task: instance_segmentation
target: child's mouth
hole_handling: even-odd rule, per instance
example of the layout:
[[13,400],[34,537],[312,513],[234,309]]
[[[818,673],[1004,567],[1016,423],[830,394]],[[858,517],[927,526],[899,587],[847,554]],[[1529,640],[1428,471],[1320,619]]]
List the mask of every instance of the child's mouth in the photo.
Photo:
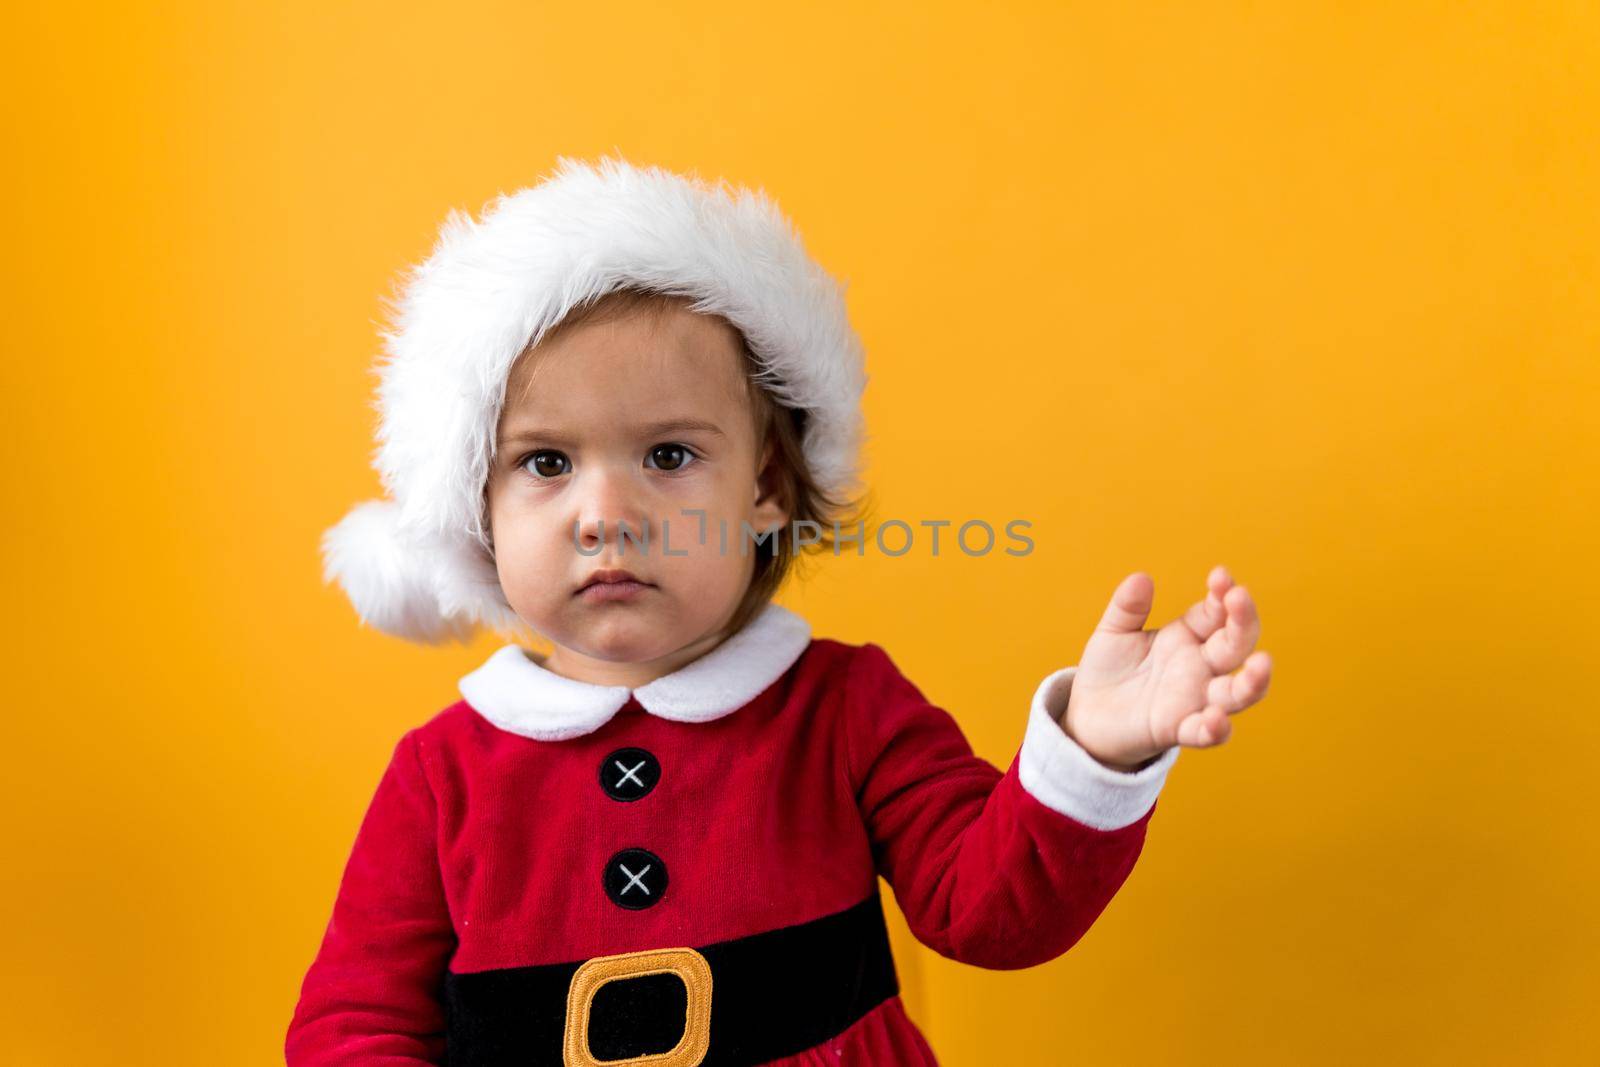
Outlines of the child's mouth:
[[647,585],[643,582],[597,582],[593,585],[586,585],[578,590],[579,597],[599,603],[616,600],[635,600],[647,589],[654,589],[654,585]]
[[598,603],[630,601],[638,598],[655,586],[633,579],[624,579],[612,581],[598,580],[587,585],[578,591],[576,596],[588,602]]

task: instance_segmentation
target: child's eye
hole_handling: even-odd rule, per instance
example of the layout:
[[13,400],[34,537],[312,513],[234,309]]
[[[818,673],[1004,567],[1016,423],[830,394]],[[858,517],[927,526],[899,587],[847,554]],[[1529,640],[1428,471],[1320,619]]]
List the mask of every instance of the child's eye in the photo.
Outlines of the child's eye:
[[652,448],[647,456],[647,467],[651,465],[648,460],[654,460],[656,468],[670,472],[684,469],[698,459],[690,449],[680,444],[671,443],[658,445]]
[[519,463],[519,467],[527,469],[538,478],[554,478],[571,470],[571,460],[562,452],[547,449],[532,453]]

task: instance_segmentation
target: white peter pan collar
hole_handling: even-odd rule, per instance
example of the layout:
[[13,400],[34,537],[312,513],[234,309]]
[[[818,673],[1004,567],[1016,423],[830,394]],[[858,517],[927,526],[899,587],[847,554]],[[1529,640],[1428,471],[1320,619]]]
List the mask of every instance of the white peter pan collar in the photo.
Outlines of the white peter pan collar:
[[509,644],[494,652],[483,665],[459,679],[459,690],[470,706],[499,728],[538,740],[561,740],[590,733],[608,722],[633,696],[648,713],[674,721],[694,723],[711,721],[740,709],[778,680],[798,659],[812,641],[809,621],[777,603],[768,604],[736,634],[681,668],[634,689],[583,682],[561,676],[533,661],[519,645]]

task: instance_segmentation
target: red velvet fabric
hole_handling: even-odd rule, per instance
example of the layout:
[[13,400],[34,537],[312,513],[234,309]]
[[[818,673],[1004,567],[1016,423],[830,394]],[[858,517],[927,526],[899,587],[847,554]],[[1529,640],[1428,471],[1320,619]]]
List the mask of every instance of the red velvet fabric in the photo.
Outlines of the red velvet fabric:
[[[974,754],[949,713],[929,703],[880,647],[816,638],[787,672],[745,707],[708,723],[678,723],[647,714],[634,699],[598,731],[565,741],[538,741],[497,728],[461,700],[400,738],[355,838],[322,943],[305,976],[284,1046],[289,1066],[438,1063],[444,1050],[445,1019],[438,992],[446,968],[458,973],[571,961],[643,949],[703,945],[816,919],[857,904],[885,877],[917,938],[945,956],[987,968],[1024,968],[1059,956],[1084,934],[1123,883],[1138,857],[1152,811],[1118,831],[1097,831],[1043,805],[1021,786],[1015,758],[1004,773]],[[834,1040],[784,1063],[932,1064],[933,1055],[895,997]],[[664,860],[671,878],[659,904],[635,912],[615,906],[602,889],[602,867],[616,851],[647,848]],[[661,780],[649,795],[627,804],[608,797],[597,781],[602,759],[622,746],[645,748],[661,761]],[[1028,708],[994,711],[1014,717],[1021,733]]]

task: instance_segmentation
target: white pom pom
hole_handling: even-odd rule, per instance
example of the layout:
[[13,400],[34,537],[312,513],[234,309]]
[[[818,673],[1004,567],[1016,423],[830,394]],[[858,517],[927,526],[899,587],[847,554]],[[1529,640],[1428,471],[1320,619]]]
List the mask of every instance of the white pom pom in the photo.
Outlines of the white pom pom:
[[435,585],[441,547],[420,542],[401,527],[398,506],[387,500],[371,500],[356,506],[342,520],[324,533],[321,544],[326,582],[338,581],[363,621],[384,632],[412,641],[436,645],[448,640],[466,641],[472,634],[472,619],[444,614]]

